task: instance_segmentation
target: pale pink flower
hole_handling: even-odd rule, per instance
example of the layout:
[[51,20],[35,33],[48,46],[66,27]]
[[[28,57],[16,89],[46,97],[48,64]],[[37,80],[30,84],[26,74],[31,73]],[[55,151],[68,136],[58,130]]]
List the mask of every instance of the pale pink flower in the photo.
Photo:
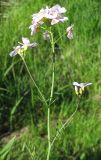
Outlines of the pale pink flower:
[[10,53],[9,55],[12,57],[13,57],[18,54],[20,54],[24,52],[29,48],[36,47],[37,45],[37,43],[36,42],[30,43],[29,39],[24,37],[22,37],[22,43],[18,42],[20,45],[16,47],[13,48],[15,49],[11,52]]
[[21,46],[16,46],[18,47],[14,47],[14,50],[10,52],[9,56],[10,55],[12,57],[16,56],[20,50],[21,48]]
[[52,21],[51,20],[51,25],[53,25],[60,22],[63,22],[69,19],[66,17],[64,17],[63,13],[67,12],[66,11],[66,9],[65,8],[60,6],[61,5],[56,5],[51,8],[50,9],[48,15],[47,13],[47,18],[51,19]]
[[65,8],[60,6],[61,5],[56,4],[58,5],[53,6],[51,9],[52,11],[56,11],[61,14],[61,13],[65,13],[66,11],[66,9]]
[[73,39],[73,25],[72,25],[68,27],[67,26],[66,33],[67,31],[67,36],[70,40]]
[[31,35],[35,34],[38,30],[39,26],[43,24],[44,23],[45,15],[48,11],[48,8],[44,9],[42,9],[37,13],[32,15],[32,24],[29,28],[31,29]]
[[36,25],[32,25],[28,28],[31,29],[31,35],[32,35],[37,32],[37,30],[38,26]]
[[48,31],[47,31],[43,33],[43,36],[44,40],[49,40],[50,39],[50,35]]
[[25,37],[22,37],[23,47],[25,46],[30,47],[36,47],[37,45],[37,43],[36,42],[30,43],[29,39]]

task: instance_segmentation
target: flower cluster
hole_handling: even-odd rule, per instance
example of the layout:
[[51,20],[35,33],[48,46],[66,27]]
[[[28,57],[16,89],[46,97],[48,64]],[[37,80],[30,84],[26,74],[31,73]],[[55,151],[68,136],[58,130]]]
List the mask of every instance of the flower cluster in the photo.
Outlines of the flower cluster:
[[[57,4],[50,8],[47,5],[47,7],[42,9],[37,13],[32,15],[32,24],[29,28],[31,29],[31,35],[32,35],[38,31],[42,24],[43,24],[47,21],[51,24],[49,25],[54,25],[60,22],[64,22],[68,20],[68,17],[65,17],[64,14],[66,11],[66,9]],[[25,52],[28,48],[32,47],[36,47],[37,45],[37,43],[33,42],[35,43],[30,43],[29,39],[27,38],[22,37],[22,43],[17,42],[20,44],[18,46],[14,47],[14,49],[11,53],[10,51],[10,56],[12,56],[12,57],[16,55],[16,54],[20,54],[20,55]],[[69,39],[73,39],[73,25],[69,26],[66,30],[67,36]],[[43,33],[43,36],[44,40],[50,40],[50,32],[51,31],[47,30]]]
[[28,48],[32,48],[37,46],[37,43],[36,42],[30,43],[29,39],[24,37],[22,37],[22,43],[18,42],[20,45],[17,46],[17,48],[16,46],[12,52],[11,51],[9,55],[12,57],[18,54],[21,54],[25,52]]
[[60,6],[61,5],[56,5],[52,7],[51,8],[47,7],[45,9],[41,9],[38,13],[32,15],[32,24],[29,28],[31,29],[31,35],[32,35],[37,32],[41,24],[42,25],[46,20],[50,20],[51,25],[57,24],[57,23],[66,21],[67,20],[69,19],[62,14],[66,12],[66,9],[65,8]]

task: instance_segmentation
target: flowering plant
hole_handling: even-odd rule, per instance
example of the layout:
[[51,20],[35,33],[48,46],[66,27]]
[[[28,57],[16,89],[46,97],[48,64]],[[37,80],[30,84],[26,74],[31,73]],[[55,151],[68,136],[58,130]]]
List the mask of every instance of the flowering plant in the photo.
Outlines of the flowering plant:
[[[64,14],[66,11],[66,9],[65,8],[60,6],[61,5],[56,5],[52,7],[51,8],[47,6],[47,7],[40,10],[39,12],[32,15],[32,22],[29,28],[31,29],[31,35],[33,35],[37,33],[42,29],[44,30],[43,35],[44,40],[46,40],[50,42],[52,51],[52,59],[53,57],[52,64],[52,75],[51,90],[49,100],[49,104],[47,101],[45,97],[40,89],[36,83],[30,72],[28,67],[24,58],[25,57],[25,53],[29,48],[33,48],[38,46],[36,42],[34,42],[30,43],[30,40],[28,38],[22,37],[22,43],[20,42],[18,42],[19,45],[15,47],[13,51],[10,52],[10,56],[14,57],[15,56],[18,54],[22,59],[24,63],[28,73],[33,83],[37,89],[43,101],[45,106],[47,106],[47,129],[48,141],[48,145],[47,160],[49,160],[50,156],[51,149],[56,139],[61,132],[71,121],[77,110],[78,106],[77,107],[75,111],[71,116],[62,126],[56,134],[56,135],[51,142],[50,122],[50,107],[52,103],[54,90],[54,86],[55,68],[55,50],[54,48],[55,44],[54,39],[54,35],[51,29],[53,26],[59,23],[63,23],[67,21],[68,19],[68,17],[64,16]],[[75,90],[79,92],[80,94],[82,90],[83,92],[84,87],[85,87],[92,84],[90,83],[86,83],[88,84],[74,82],[73,85],[75,86]],[[72,25],[68,27],[67,28],[65,32],[65,33],[69,39],[69,40],[73,39],[73,25]],[[47,25],[47,23],[48,21],[50,25],[46,26],[48,27],[43,27],[43,24]]]

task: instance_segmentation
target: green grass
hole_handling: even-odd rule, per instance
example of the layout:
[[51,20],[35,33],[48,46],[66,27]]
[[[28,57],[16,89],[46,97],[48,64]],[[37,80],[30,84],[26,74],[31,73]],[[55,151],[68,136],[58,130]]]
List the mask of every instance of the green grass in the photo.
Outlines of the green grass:
[[[60,128],[64,120],[65,120],[72,114],[76,107],[77,98],[75,94],[72,84],[73,81],[87,82],[91,82],[94,84],[89,89],[89,94],[81,98],[79,109],[73,121],[62,133],[56,141],[51,152],[50,160],[76,160],[100,160],[101,154],[101,105],[100,101],[101,97],[101,39],[100,35],[101,33],[101,17],[100,19],[101,2],[96,0],[75,0],[61,1],[63,0],[54,1],[38,0],[37,2],[30,0],[25,1],[23,0],[17,0],[13,2],[8,2],[11,4],[9,8],[5,10],[6,18],[1,18],[0,31],[0,42],[1,46],[0,51],[0,120],[0,133],[5,132],[10,130],[14,131],[22,128],[26,126],[28,127],[29,131],[24,133],[21,137],[16,139],[14,146],[7,156],[6,160],[42,160],[46,159],[47,141],[47,109],[43,104],[35,87],[32,83],[19,56],[12,58],[8,55],[14,46],[16,46],[17,42],[21,40],[21,36],[30,37],[30,32],[29,27],[31,23],[31,15],[35,12],[39,11],[42,7],[49,5],[59,4],[66,7],[69,19],[68,23],[57,25],[54,29],[55,36],[62,35],[69,24],[74,24],[74,39],[70,42],[65,36],[57,42],[61,51],[56,51],[55,83],[54,93],[54,97],[56,100],[51,107],[51,127],[52,139],[56,132],[56,127]],[[36,41],[39,44],[37,49],[33,50],[27,52],[26,61],[32,74],[41,90],[47,99],[49,99],[51,85],[52,65],[50,45],[43,41],[41,34],[40,32],[38,36],[32,36],[31,39]],[[12,122],[10,121],[12,117]]]

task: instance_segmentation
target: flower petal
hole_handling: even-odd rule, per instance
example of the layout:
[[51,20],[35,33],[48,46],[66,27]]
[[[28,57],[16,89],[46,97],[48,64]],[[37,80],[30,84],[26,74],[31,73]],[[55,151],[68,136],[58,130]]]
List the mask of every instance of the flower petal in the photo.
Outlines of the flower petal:
[[17,54],[17,52],[15,50],[9,53],[11,54],[8,54],[12,57],[16,56]]
[[22,40],[23,44],[29,44],[30,42],[28,38],[24,37],[22,37]]

